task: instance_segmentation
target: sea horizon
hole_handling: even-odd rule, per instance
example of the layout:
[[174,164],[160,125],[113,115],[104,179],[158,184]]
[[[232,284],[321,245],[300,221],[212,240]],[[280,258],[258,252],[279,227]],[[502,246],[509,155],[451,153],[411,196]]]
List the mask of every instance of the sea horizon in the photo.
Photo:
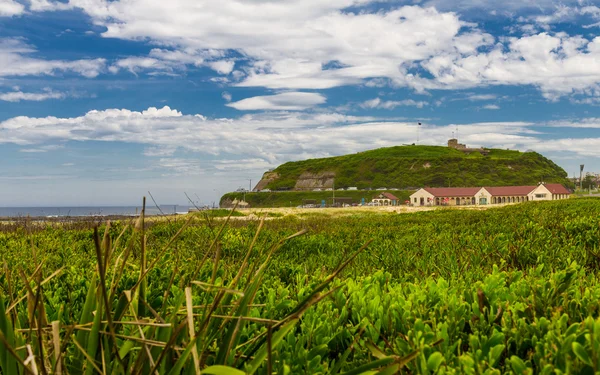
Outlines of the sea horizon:
[[[114,206],[56,206],[6,207],[0,207],[0,217],[73,217],[96,216],[111,216],[115,215],[124,216],[134,216],[140,214],[142,206],[122,206],[116,205]],[[155,206],[146,206],[146,216],[182,214],[187,213],[189,209],[195,207],[188,205],[159,205],[160,209]]]

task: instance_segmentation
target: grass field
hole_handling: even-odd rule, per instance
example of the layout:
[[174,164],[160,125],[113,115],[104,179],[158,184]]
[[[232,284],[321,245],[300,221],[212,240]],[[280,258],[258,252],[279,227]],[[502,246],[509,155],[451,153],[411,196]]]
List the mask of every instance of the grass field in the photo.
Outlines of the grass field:
[[600,200],[582,198],[564,201],[536,202],[484,210],[443,209],[414,212],[367,210],[262,211],[245,212],[235,220],[205,212],[150,221],[115,222],[95,228],[95,223],[52,224],[16,222],[0,225],[0,243],[3,271],[0,277],[0,373],[7,374],[375,374],[413,373],[424,374],[546,374],[593,373],[600,370]]

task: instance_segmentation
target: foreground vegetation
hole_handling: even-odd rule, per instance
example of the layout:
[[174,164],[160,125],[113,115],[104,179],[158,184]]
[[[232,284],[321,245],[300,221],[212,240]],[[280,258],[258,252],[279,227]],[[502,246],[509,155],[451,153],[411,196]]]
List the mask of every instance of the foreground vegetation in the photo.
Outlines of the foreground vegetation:
[[335,186],[340,187],[356,186],[360,189],[385,187],[389,188],[414,189],[424,186],[438,187],[451,186],[492,186],[535,185],[542,180],[549,183],[561,183],[568,187],[572,185],[563,169],[550,160],[535,152],[522,153],[518,151],[491,149],[488,155],[484,156],[477,152],[466,154],[459,150],[436,146],[416,146],[412,145],[384,148],[342,156],[285,163],[267,174],[272,175],[277,174],[279,177],[263,187],[273,190],[294,188],[296,182],[303,173],[308,172],[315,174],[326,172],[335,172]]
[[3,374],[45,373],[92,374],[188,374],[285,373],[300,374],[393,374],[399,371],[418,374],[593,373],[600,370],[600,200],[583,198],[566,201],[534,202],[483,211],[440,210],[409,214],[362,213],[333,220],[319,213],[267,221],[230,221],[198,215],[149,223],[117,222],[94,229],[80,223],[72,226],[6,225],[0,235],[4,271],[0,279],[0,369]]

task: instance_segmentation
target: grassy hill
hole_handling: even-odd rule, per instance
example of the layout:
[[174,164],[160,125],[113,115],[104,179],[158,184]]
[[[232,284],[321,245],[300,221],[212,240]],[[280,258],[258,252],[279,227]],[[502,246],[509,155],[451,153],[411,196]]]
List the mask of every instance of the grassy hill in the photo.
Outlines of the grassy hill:
[[[363,197],[368,202],[377,192],[364,189],[391,188],[402,190],[389,191],[403,201],[417,189],[425,186],[436,187],[535,185],[542,180],[548,183],[560,183],[569,187],[573,185],[567,178],[567,173],[552,161],[535,152],[522,152],[510,150],[489,149],[487,156],[477,152],[466,153],[452,148],[436,146],[418,146],[413,145],[384,148],[335,157],[306,160],[286,163],[265,174],[257,186],[260,189],[271,189],[271,193],[246,193],[246,201],[253,207],[284,207],[301,205],[304,199],[326,200],[328,203],[332,197],[332,191],[311,191],[310,186],[323,189],[333,187],[337,188],[357,187],[359,191],[335,191],[336,197],[351,197],[358,203]],[[244,193],[228,193],[221,198],[221,203],[226,205],[235,199],[241,200]],[[306,191],[297,191],[300,186]]]
[[566,172],[552,161],[535,152],[523,152],[508,150],[489,149],[489,154],[485,156],[477,152],[467,153],[446,147],[434,146],[399,146],[384,148],[336,157],[316,159],[285,163],[271,172],[279,176],[265,186],[270,190],[293,189],[301,175],[306,172],[314,174],[329,172],[335,173],[335,188],[355,186],[360,189],[385,187],[389,188],[414,189],[426,186],[434,187],[449,186],[499,186],[536,184],[543,179],[545,182],[569,184]]

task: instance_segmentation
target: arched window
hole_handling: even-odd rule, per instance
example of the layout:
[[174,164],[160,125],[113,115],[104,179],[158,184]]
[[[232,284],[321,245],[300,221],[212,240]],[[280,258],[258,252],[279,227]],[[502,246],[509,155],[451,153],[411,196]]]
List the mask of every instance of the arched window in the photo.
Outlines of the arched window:
[[506,197],[502,197],[502,203],[506,203]]
[[460,205],[460,198],[456,198],[456,205]]

